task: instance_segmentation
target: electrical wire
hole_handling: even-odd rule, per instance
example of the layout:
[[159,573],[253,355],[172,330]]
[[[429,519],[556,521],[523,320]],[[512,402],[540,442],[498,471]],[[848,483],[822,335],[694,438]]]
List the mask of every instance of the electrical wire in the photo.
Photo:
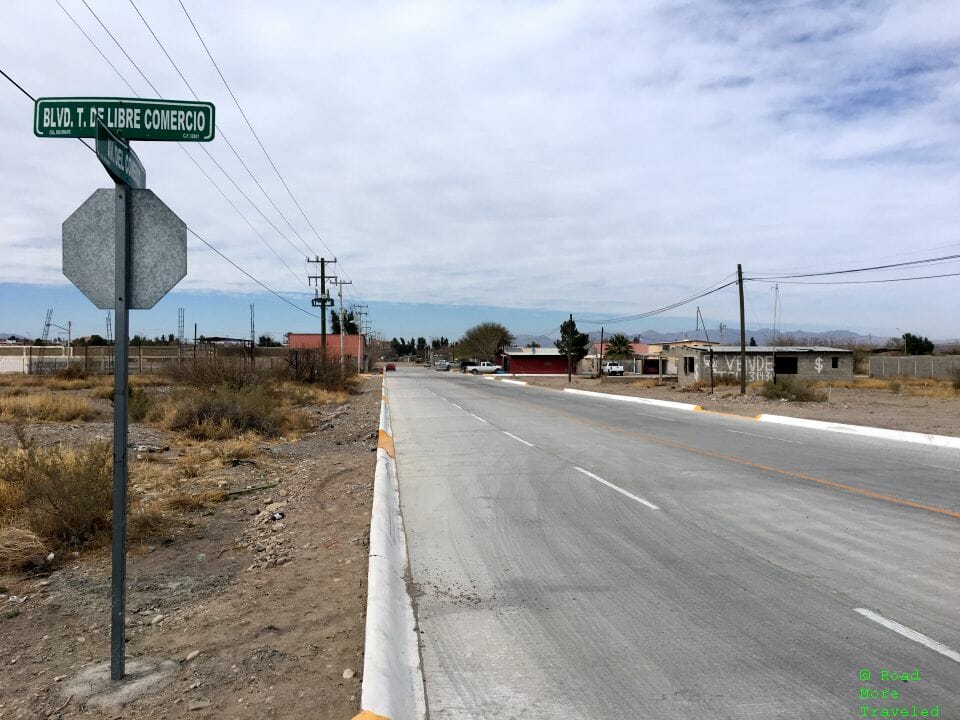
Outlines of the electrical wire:
[[[210,159],[237,190],[254,208],[267,223],[299,254],[301,251],[262,211],[243,190],[230,174],[221,165],[205,146],[202,142],[199,149]],[[153,91],[158,98],[163,98],[158,89],[150,80],[97,14],[90,6],[86,0],[81,0],[91,14],[136,70]]]
[[[321,244],[336,258],[336,254],[322,238],[298,201],[253,127],[236,96],[218,65],[182,0],[178,0],[183,11],[201,44],[244,120],[270,164],[274,170],[290,197]],[[338,268],[343,274],[347,280],[351,280],[350,276],[338,262]]]
[[305,309],[297,305],[274,290],[247,271],[238,264],[232,260],[191,228],[187,227],[188,232],[199,240],[210,249],[247,277],[276,297],[299,311],[314,318],[319,318],[320,316]]
[[[320,316],[305,309],[297,305],[274,290],[242,267],[191,228],[187,227],[188,232],[199,240],[210,249],[244,275],[276,297],[299,311],[304,313],[314,318],[319,318]],[[0,67],[0,74],[31,100],[36,101],[33,95],[26,90]]]
[[[263,235],[252,224],[220,187],[210,176],[182,143],[176,143],[207,179],[237,212],[251,228],[265,245],[281,262],[291,274],[296,282],[301,282],[302,278],[294,272],[282,257]],[[98,45],[58,0],[58,4],[90,43],[137,98],[141,96],[125,77],[103,52]],[[159,97],[160,93],[120,44],[101,20],[91,9],[92,13],[102,27]],[[271,226],[283,237],[281,233],[243,191],[224,169],[210,154],[205,147],[201,146],[210,158],[239,191]],[[299,249],[293,246],[299,254]]]
[[770,283],[777,282],[781,284],[802,285],[844,285],[867,284],[876,284],[892,282],[901,282],[915,280],[920,280],[960,276],[960,272],[919,276],[866,280],[836,281],[801,281],[779,280],[760,278],[745,278],[746,281]]
[[586,324],[600,325],[615,324],[648,318],[677,308],[720,291],[737,283],[736,279],[726,281],[726,277],[717,283],[716,283],[705,290],[693,295],[674,302],[659,308],[632,315],[598,320],[586,320],[580,321]]
[[[308,255],[313,252],[309,246],[283,212],[277,205],[240,155],[218,123],[216,129],[221,139],[225,142],[241,165],[260,190],[264,196],[301,242]],[[129,0],[129,2],[166,57],[190,92],[195,100],[199,101],[199,97],[145,17],[133,0]]]
[[897,263],[892,263],[867,267],[839,270],[802,273],[791,273],[776,275],[764,273],[754,274],[748,279],[781,280],[786,280],[798,278],[817,277],[849,274],[923,265],[960,260],[960,253]]

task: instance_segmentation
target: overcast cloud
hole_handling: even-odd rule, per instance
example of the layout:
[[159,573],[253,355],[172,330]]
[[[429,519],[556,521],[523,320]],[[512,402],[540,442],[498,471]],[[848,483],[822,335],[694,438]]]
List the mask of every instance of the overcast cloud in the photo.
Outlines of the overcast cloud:
[[[205,2],[184,0],[211,50],[295,195],[354,283],[351,296],[382,301],[455,303],[584,310],[621,316],[663,305],[732,275],[739,261],[748,273],[832,270],[960,252],[960,73],[960,7],[954,0],[885,2],[599,2]],[[137,4],[201,98],[215,102],[221,136],[206,148],[291,242],[279,237],[194,143],[184,147],[269,241],[272,252],[174,143],[136,143],[150,186],[195,230],[274,289],[307,293],[303,244],[271,207],[222,140],[227,136],[313,252],[329,255],[290,201],[217,76],[176,0],[137,0]],[[60,283],[60,224],[93,189],[110,184],[96,160],[77,141],[34,138],[31,103],[4,81],[0,88],[0,249],[0,282]],[[36,96],[132,94],[54,1],[8,4],[0,30],[1,66]],[[960,277],[897,284],[781,287],[787,323],[882,328],[907,327],[935,337],[960,336],[956,307]],[[87,0],[165,98],[192,98],[128,1]],[[181,289],[252,292],[257,287],[191,238],[189,274]],[[60,0],[140,94],[154,94],[79,0]],[[771,288],[755,282],[748,295],[753,314],[770,318]],[[735,314],[727,294],[720,309],[700,300],[715,316]],[[956,261],[913,274],[960,272]]]

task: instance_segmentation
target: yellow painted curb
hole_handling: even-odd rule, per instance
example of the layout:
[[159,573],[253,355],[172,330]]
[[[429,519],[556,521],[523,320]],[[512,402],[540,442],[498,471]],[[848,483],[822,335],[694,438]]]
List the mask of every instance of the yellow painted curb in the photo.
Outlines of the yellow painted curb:
[[754,421],[759,420],[760,415],[754,416],[748,416],[730,412],[705,409],[698,405],[699,406],[695,406],[695,411],[700,413],[711,414],[740,419],[745,420],[750,420]]
[[391,720],[385,716],[378,715],[372,712],[365,710],[358,714],[353,717],[352,720]]
[[390,457],[395,459],[395,450],[392,438],[385,430],[381,429],[379,431],[379,438],[378,447],[384,449]]

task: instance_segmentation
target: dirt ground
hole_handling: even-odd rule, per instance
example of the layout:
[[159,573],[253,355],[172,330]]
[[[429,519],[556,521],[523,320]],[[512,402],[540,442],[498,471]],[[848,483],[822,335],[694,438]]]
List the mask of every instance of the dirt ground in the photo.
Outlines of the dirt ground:
[[576,376],[568,386],[566,376],[552,377],[522,377],[528,384],[557,389],[565,387],[697,404],[705,409],[749,416],[765,413],[941,435],[960,436],[960,393],[953,390],[949,383],[928,381],[902,381],[898,392],[893,391],[889,382],[871,381],[865,378],[856,381],[857,387],[825,387],[821,390],[829,397],[826,401],[802,403],[766,399],[757,395],[755,387],[750,387],[746,396],[739,395],[739,386],[722,385],[716,387],[712,396],[708,390],[682,390],[671,384],[657,385],[656,380],[638,379],[629,376],[599,379]]
[[[172,681],[119,710],[102,710],[84,705],[64,691],[73,675],[109,658],[110,573],[108,548],[67,559],[47,575],[0,575],[0,718],[275,718],[348,719],[358,711],[363,654],[370,507],[375,466],[381,382],[369,377],[345,405],[323,407],[315,430],[295,442],[261,442],[254,458],[227,464],[206,482],[229,494],[227,500],[182,513],[154,544],[131,545],[128,564],[127,659],[158,658],[177,662]],[[111,437],[110,422],[44,424],[29,428],[40,443]],[[172,434],[132,423],[130,443],[155,447],[130,452],[144,462],[162,462],[177,454]],[[15,443],[10,426],[0,426],[0,445]]]

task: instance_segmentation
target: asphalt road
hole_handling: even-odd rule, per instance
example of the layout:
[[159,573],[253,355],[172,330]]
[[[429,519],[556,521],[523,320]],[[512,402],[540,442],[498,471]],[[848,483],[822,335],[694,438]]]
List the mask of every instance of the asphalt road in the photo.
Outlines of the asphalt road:
[[[960,718],[960,452],[759,423],[747,419],[620,403],[419,368],[389,374],[386,384],[421,637],[430,718],[853,718],[867,708],[939,708],[939,717]],[[881,671],[919,671],[919,681],[881,680]],[[899,698],[860,699],[860,689],[898,691]],[[871,670],[870,682],[860,682],[860,670]]]

